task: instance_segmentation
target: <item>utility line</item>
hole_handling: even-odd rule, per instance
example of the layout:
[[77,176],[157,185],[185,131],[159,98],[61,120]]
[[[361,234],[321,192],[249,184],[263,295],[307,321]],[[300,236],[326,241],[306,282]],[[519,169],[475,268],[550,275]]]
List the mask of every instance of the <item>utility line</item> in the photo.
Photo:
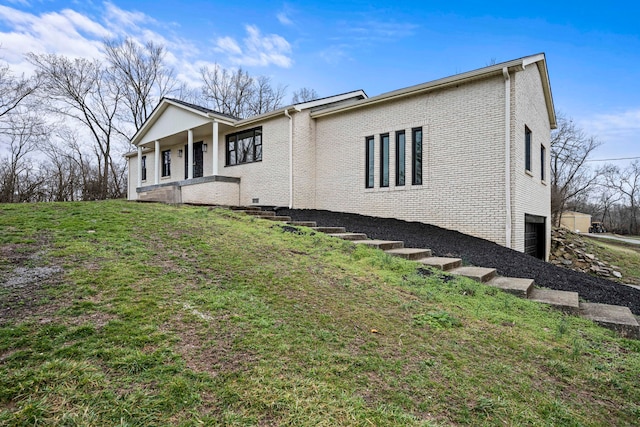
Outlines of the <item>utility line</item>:
[[640,155],[636,157],[617,158],[601,159],[588,159],[584,161],[586,162],[595,162],[612,161],[625,160],[629,160],[640,159]]

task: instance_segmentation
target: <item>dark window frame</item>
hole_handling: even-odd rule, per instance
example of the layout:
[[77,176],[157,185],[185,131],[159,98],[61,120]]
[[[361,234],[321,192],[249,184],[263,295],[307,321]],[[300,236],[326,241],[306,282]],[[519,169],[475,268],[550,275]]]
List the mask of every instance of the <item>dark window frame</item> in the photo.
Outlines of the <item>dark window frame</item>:
[[141,179],[142,181],[146,181],[147,177],[147,167],[146,163],[147,157],[146,155],[142,156],[141,157]]
[[531,157],[532,151],[532,132],[525,124],[525,171],[532,172],[532,161]]
[[[225,152],[225,166],[232,166],[250,163],[261,162],[262,160],[263,137],[262,126],[252,128],[226,135]],[[242,150],[242,145],[247,148]]]
[[406,134],[404,130],[401,131],[396,131],[395,136],[396,136],[395,147],[396,151],[395,164],[395,186],[404,186],[406,179]]
[[546,148],[545,146],[541,144],[540,154],[541,158],[540,164],[541,168],[541,179],[542,181],[546,181],[546,167],[545,169],[546,161]]
[[365,137],[365,188],[373,188],[375,184],[375,165],[374,161],[375,157],[375,140],[374,136]]
[[412,185],[422,185],[423,181],[423,154],[424,148],[423,135],[423,131],[422,127],[417,127],[411,129],[412,135]]
[[162,153],[162,177],[170,177],[171,175],[171,150],[163,150]]
[[380,135],[380,187],[385,188],[389,187],[390,181],[390,137],[389,133],[385,133]]

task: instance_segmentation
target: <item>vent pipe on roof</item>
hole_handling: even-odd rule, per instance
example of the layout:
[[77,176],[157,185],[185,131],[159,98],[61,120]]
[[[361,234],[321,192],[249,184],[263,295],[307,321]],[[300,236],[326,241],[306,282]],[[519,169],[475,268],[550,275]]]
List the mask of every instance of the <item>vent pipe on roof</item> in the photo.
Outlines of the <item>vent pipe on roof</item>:
[[511,99],[511,82],[508,67],[502,69],[505,83],[505,245],[507,248],[511,248],[512,232],[512,221],[511,198],[511,149],[510,145],[511,141],[510,137],[511,119],[510,103]]

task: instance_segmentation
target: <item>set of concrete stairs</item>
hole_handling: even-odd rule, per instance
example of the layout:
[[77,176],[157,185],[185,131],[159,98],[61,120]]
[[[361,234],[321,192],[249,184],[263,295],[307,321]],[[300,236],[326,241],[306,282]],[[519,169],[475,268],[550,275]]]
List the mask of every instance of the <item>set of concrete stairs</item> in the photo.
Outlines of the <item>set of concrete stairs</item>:
[[433,255],[431,249],[415,248],[406,248],[403,241],[392,241],[368,239],[365,233],[347,232],[344,227],[318,227],[314,221],[293,221],[287,216],[278,216],[272,211],[262,211],[259,207],[241,208],[244,213],[268,220],[285,222],[290,225],[308,227],[333,237],[351,241],[355,244],[365,245],[382,250],[389,255],[401,257],[455,275],[463,276],[527,299],[546,304],[570,314],[579,315],[618,332],[624,337],[640,339],[640,325],[628,307],[616,306],[612,305],[580,302],[578,293],[540,288],[536,287],[533,279],[498,276],[495,268],[462,266],[462,260],[458,258],[438,257]]

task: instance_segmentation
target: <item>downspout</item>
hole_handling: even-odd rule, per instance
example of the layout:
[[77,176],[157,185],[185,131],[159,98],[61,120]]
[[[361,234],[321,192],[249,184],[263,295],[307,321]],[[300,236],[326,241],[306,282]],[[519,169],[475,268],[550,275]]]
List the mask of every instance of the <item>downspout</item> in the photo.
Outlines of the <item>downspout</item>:
[[284,111],[285,116],[289,119],[289,205],[289,209],[293,209],[293,124],[292,117],[289,113],[287,108]]
[[505,83],[505,215],[506,219],[505,224],[505,245],[507,248],[511,248],[512,232],[512,221],[511,198],[511,182],[510,159],[511,155],[510,138],[511,116],[510,106],[511,96],[511,82],[508,69],[509,68],[505,67],[502,69]]

